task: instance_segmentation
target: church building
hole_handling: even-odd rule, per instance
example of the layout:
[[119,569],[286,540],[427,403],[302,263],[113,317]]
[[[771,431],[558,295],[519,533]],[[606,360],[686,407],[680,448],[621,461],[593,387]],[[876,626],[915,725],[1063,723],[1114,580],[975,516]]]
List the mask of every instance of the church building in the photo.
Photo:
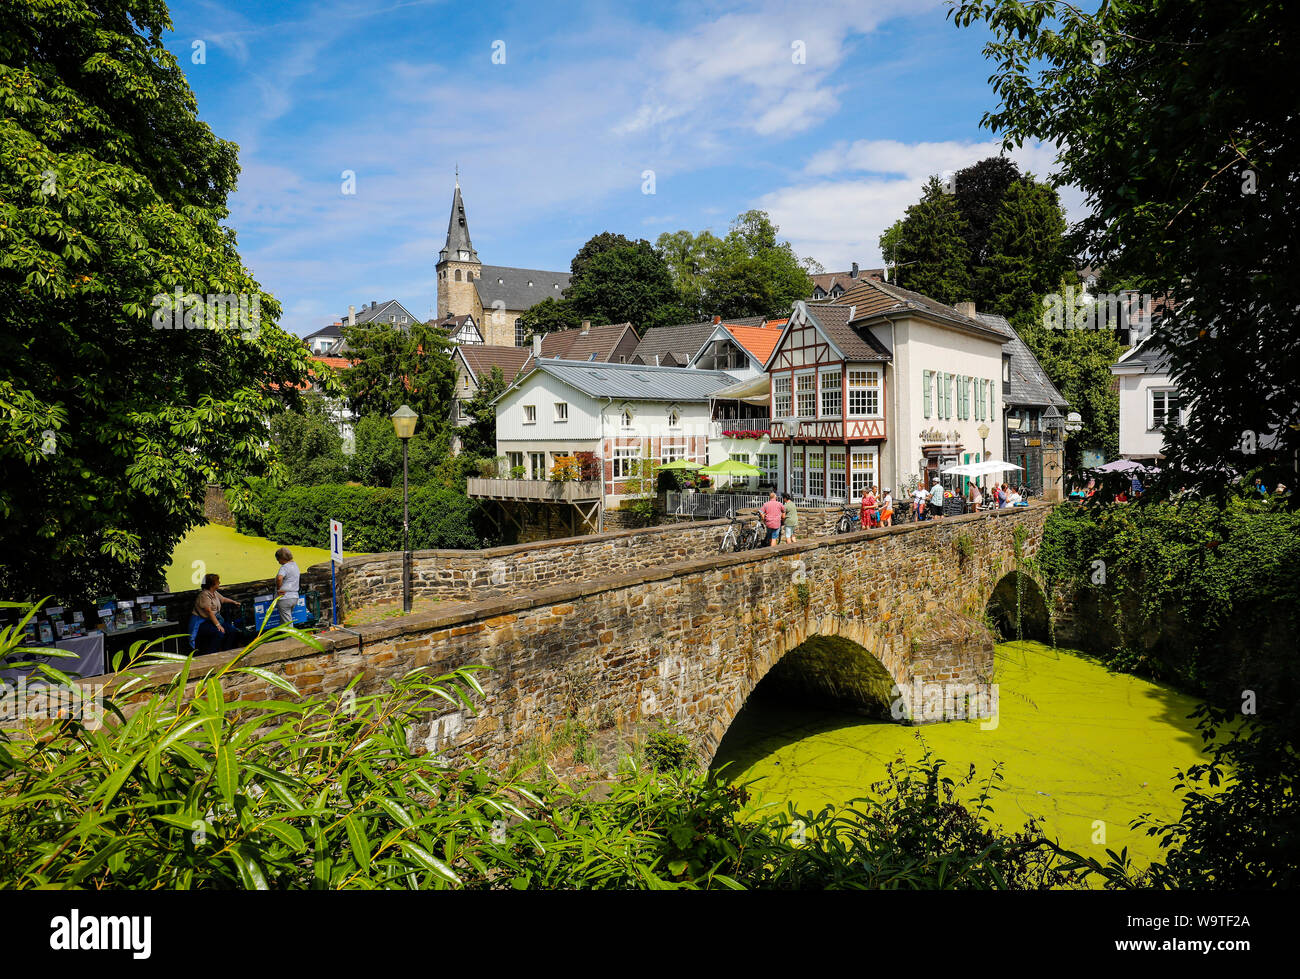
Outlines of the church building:
[[488,265],[482,264],[472,243],[460,186],[457,177],[445,245],[436,264],[438,305],[436,318],[441,322],[449,317],[472,317],[485,344],[499,346],[522,346],[526,342],[519,318],[525,310],[546,298],[560,299],[570,280],[570,273]]

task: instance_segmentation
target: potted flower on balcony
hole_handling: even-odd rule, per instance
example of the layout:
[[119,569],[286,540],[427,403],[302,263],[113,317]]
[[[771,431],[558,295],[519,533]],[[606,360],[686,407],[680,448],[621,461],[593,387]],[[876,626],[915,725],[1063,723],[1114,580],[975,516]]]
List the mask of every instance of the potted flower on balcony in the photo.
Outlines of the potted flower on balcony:
[[576,481],[579,476],[579,467],[577,458],[573,456],[557,456],[555,464],[550,470],[549,479],[554,482],[565,482]]

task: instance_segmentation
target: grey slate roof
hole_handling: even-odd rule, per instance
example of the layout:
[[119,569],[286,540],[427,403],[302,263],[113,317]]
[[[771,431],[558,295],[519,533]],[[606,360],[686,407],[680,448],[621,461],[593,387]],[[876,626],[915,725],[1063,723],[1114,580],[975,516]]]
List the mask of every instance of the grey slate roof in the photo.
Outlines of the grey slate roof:
[[641,364],[655,365],[655,355],[659,355],[661,364],[669,354],[676,363],[684,365],[690,361],[708,339],[716,325],[711,320],[699,323],[694,323],[652,328],[646,331],[636,349],[633,359]]
[[850,325],[849,320],[853,307],[845,305],[820,305],[806,304],[808,313],[843,354],[847,361],[891,361],[893,355],[866,326],[857,327]]
[[341,324],[334,323],[313,332],[305,336],[304,340],[310,340],[322,337],[334,339],[341,337]]
[[1157,343],[1152,338],[1148,337],[1124,354],[1111,369],[1135,368],[1140,367],[1143,373],[1168,373],[1168,353],[1163,346]]
[[592,397],[664,402],[704,402],[716,391],[735,383],[735,378],[725,372],[625,364],[598,363],[543,359],[532,362],[535,369],[544,371]]
[[1053,405],[1059,408],[1067,407],[1068,403],[1051,381],[1032,352],[1005,318],[997,314],[977,313],[977,318],[1009,339],[1002,349],[1011,355],[1010,374],[1010,383],[1003,397],[1006,404],[1037,406]]
[[[421,321],[396,299],[386,301],[364,304],[355,311],[356,324],[364,324],[374,322],[387,323],[397,326],[408,326]],[[348,324],[348,314],[346,313],[339,318],[343,325]],[[402,317],[406,317],[404,325]]]
[[[458,180],[457,180],[454,193],[445,245],[439,255],[439,263],[449,260],[463,260],[473,262],[479,261],[470,237],[464,205]],[[459,255],[460,249],[468,252],[467,258],[461,259]]]
[[507,310],[524,310],[547,298],[560,299],[571,278],[570,273],[564,272],[486,265],[482,265],[480,277],[475,278],[474,283],[481,303],[485,310],[492,309],[495,301],[499,299]]

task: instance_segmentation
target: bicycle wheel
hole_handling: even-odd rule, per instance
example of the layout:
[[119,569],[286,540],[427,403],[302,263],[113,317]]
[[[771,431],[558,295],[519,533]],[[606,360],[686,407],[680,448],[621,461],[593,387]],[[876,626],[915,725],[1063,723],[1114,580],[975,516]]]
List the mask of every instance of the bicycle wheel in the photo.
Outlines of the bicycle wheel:
[[736,535],[732,529],[728,528],[722,539],[720,547],[720,552],[724,554],[736,550]]
[[836,525],[836,529],[838,533],[843,534],[849,532],[852,526],[852,520],[846,515],[842,515]]

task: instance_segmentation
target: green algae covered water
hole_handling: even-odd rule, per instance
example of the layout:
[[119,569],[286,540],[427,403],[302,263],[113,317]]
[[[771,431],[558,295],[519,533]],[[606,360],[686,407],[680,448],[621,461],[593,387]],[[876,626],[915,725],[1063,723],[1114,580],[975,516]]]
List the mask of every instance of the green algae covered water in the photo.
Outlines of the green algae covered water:
[[[956,721],[912,727],[821,709],[787,706],[771,698],[755,697],[743,708],[720,746],[714,767],[731,764],[726,773],[735,781],[759,780],[752,787],[758,802],[793,803],[802,810],[841,805],[869,793],[869,785],[884,778],[886,763],[900,756],[917,761],[923,749],[919,739],[948,764],[945,773],[956,779],[974,764],[981,779],[1000,761],[1003,780],[993,799],[994,819],[1008,830],[1018,830],[1030,816],[1039,818],[1044,834],[1070,849],[1106,862],[1105,850],[1127,847],[1137,866],[1144,866],[1161,855],[1155,840],[1129,824],[1145,812],[1160,820],[1178,818],[1182,804],[1174,789],[1174,771],[1202,760],[1201,742],[1190,715],[1198,700],[1151,681],[1112,672],[1085,656],[1027,640],[997,646],[998,724],[988,731],[977,721]],[[1100,837],[1098,821],[1104,822],[1104,844],[1093,841]]]

